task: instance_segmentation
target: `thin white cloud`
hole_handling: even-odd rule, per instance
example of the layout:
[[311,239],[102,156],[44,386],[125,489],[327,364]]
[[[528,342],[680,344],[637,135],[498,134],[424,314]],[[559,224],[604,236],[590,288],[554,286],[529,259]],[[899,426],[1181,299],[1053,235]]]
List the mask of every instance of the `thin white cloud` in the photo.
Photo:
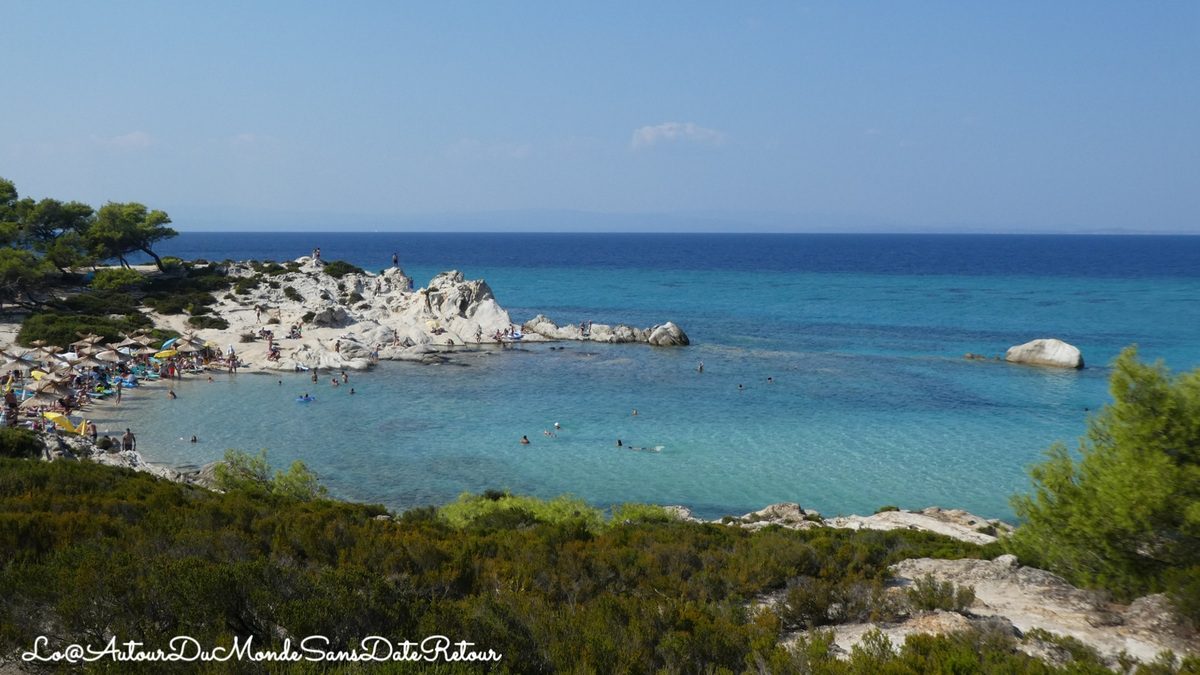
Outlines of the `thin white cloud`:
[[666,122],[656,125],[651,125],[640,127],[633,132],[631,147],[635,149],[649,148],[660,143],[681,142],[686,142],[710,145],[721,145],[725,140],[725,134],[717,130],[703,127],[691,122]]
[[125,150],[134,149],[139,149],[149,147],[154,141],[153,137],[148,133],[143,131],[134,131],[132,132],[112,137],[92,137],[93,142],[103,147]]

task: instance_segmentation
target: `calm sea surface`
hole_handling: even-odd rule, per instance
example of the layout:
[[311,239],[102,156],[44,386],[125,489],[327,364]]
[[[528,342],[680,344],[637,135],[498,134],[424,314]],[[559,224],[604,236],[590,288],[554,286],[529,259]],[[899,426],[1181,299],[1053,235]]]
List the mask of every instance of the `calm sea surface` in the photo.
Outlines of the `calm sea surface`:
[[[1053,441],[1076,442],[1089,414],[1107,402],[1108,363],[1128,344],[1178,370],[1200,366],[1200,237],[825,235],[718,235],[250,233],[187,233],[164,245],[161,252],[189,258],[291,260],[320,245],[325,260],[344,259],[374,271],[388,266],[393,250],[419,285],[446,268],[486,280],[518,323],[541,311],[560,323],[586,320],[650,325],[672,319],[687,331],[694,345],[679,349],[568,343],[560,352],[536,344],[514,351],[470,353],[457,366],[388,365],[351,377],[357,395],[322,384],[312,405],[293,402],[310,385],[304,375],[218,377],[218,382],[185,381],[175,402],[157,395],[128,397],[124,404],[148,459],[186,466],[218,459],[228,447],[267,452],[279,468],[299,458],[317,471],[335,496],[401,508],[445,502],[462,492],[496,488],[543,496],[572,493],[600,505],[626,501],[687,504],[709,518],[787,500],[828,513],[870,512],[886,503],[912,509],[934,504],[966,508],[990,517],[1011,517],[1008,496],[1027,487],[1025,470]],[[1010,345],[1053,335],[1081,347],[1089,367],[1066,372],[963,360],[963,353],[1001,354]],[[658,453],[617,449],[618,437],[628,446],[663,448]],[[557,421],[563,426],[555,439],[541,434]]]

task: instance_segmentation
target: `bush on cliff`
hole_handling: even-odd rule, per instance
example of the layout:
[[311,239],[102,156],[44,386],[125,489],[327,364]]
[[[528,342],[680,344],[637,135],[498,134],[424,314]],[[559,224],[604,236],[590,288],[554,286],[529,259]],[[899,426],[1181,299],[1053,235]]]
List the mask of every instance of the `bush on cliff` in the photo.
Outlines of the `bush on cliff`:
[[1050,448],[1047,461],[1032,468],[1033,494],[1014,497],[1013,509],[1024,521],[1006,544],[1025,561],[1060,574],[1081,585],[1110,589],[1120,600],[1163,590],[1170,592],[1178,608],[1194,621],[1200,621],[1200,472],[1200,369],[1173,377],[1161,363],[1150,365],[1139,362],[1135,348],[1128,348],[1116,359],[1110,385],[1113,402],[1089,420],[1086,435],[1080,441],[1077,458],[1061,443]]
[[352,273],[356,273],[360,274],[365,273],[363,269],[342,260],[335,260],[326,264],[324,268],[325,273],[334,278],[340,279],[347,274]]
[[226,451],[223,461],[214,468],[216,487],[222,490],[248,493],[256,495],[275,495],[299,501],[305,501],[325,497],[328,491],[318,484],[318,477],[302,461],[295,461],[286,472],[278,470],[272,478],[272,471],[264,449],[254,456],[241,451],[231,449]]

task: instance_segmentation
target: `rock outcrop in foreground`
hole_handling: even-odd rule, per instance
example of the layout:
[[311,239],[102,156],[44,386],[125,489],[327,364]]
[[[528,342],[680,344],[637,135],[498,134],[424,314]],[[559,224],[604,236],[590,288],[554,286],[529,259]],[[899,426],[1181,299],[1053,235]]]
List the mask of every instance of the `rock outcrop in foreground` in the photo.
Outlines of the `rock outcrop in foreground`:
[[[897,645],[910,633],[945,633],[972,627],[987,627],[1020,637],[1035,628],[1075,639],[1096,650],[1113,667],[1122,651],[1143,662],[1150,662],[1167,649],[1178,655],[1198,653],[1197,636],[1184,627],[1162,594],[1141,597],[1127,606],[1108,603],[1100,593],[1078,589],[1058,576],[1042,570],[1019,565],[1015,555],[1002,555],[993,560],[908,559],[891,567],[893,575],[888,592],[902,592],[927,574],[938,581],[973,587],[976,599],[964,614],[942,611],[918,613],[897,624],[846,624],[835,626],[837,647],[848,652],[870,629],[879,628]],[[1021,648],[1032,655],[1054,662],[1061,647],[1035,639],[1022,641]]]
[[688,508],[681,506],[664,507],[680,520],[720,523],[755,530],[771,526],[778,526],[790,529],[830,528],[885,530],[905,529],[932,532],[966,542],[983,545],[997,541],[997,535],[1012,530],[1011,526],[997,519],[986,519],[963,510],[929,507],[919,511],[887,510],[868,516],[851,515],[825,518],[817,511],[803,508],[795,503],[785,502],[770,505],[757,511],[740,516],[729,516],[713,521],[704,521],[695,517]]
[[1008,362],[1042,366],[1080,369],[1084,367],[1084,361],[1079,349],[1060,340],[1052,339],[1036,339],[1021,345],[1010,347],[1007,351],[1004,359]]

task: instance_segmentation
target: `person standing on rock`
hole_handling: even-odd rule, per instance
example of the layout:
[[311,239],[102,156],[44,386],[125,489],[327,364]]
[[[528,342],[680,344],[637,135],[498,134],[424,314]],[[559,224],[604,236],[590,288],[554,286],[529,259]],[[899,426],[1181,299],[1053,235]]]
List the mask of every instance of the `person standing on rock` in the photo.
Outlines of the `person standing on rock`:
[[398,267],[398,255],[397,253],[393,253],[392,260],[392,266],[394,267]]
[[122,437],[121,444],[123,450],[129,450],[131,451],[136,450],[136,438],[129,427],[127,428],[125,433]]

